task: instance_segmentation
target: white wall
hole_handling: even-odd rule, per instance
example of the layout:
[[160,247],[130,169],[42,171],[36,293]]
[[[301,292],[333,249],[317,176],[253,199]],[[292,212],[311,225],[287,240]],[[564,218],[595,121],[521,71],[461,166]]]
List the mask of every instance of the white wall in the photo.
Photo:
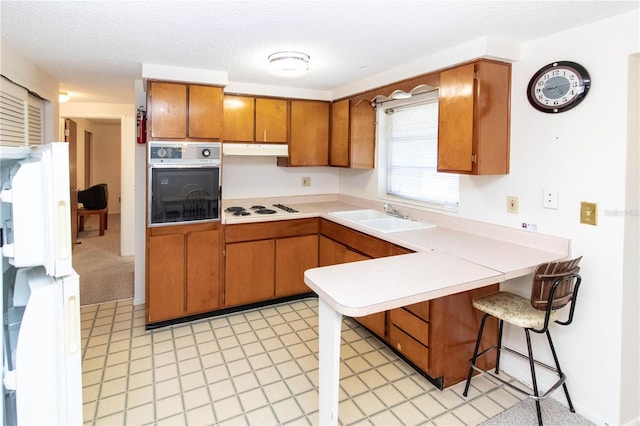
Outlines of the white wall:
[[[121,235],[120,250],[122,256],[134,256],[134,216],[135,212],[134,179],[136,163],[134,159],[135,155],[135,109],[133,104],[109,104],[68,102],[60,105],[60,116],[70,118],[103,118],[120,120],[120,166],[121,172],[120,193]],[[110,200],[112,195],[110,191]]]
[[91,181],[92,185],[100,183],[107,183],[109,190],[109,214],[121,212],[121,166],[121,136],[120,123],[116,124],[96,124],[93,126],[94,130],[92,150]]
[[[569,327],[557,327],[553,330],[557,349],[566,374],[573,401],[578,411],[598,423],[619,424],[640,420],[638,381],[638,247],[638,103],[640,99],[637,80],[638,72],[630,76],[629,56],[640,51],[638,29],[639,15],[636,11],[522,45],[520,61],[513,64],[511,110],[511,173],[505,176],[461,176],[459,217],[518,228],[522,222],[537,224],[538,232],[571,238],[573,255],[583,255],[582,272],[583,282],[574,323]],[[542,66],[557,60],[572,60],[586,67],[592,79],[592,86],[585,100],[575,109],[556,115],[540,113],[527,104],[526,89],[529,79]],[[376,199],[376,172],[358,172],[343,170],[340,176],[340,192],[360,197],[364,186],[370,198]],[[580,201],[598,202],[598,226],[579,224]],[[542,207],[543,189],[559,190],[560,204],[558,211]],[[519,215],[505,213],[507,195],[519,196]],[[519,281],[505,286],[527,295],[530,283]],[[512,366],[514,374],[527,381],[528,369]],[[635,244],[625,246],[625,222]],[[559,390],[553,396],[565,404],[564,395]],[[623,293],[634,297],[633,302],[623,303]],[[628,114],[629,105],[635,105],[633,117]],[[516,336],[508,336],[511,343]]]

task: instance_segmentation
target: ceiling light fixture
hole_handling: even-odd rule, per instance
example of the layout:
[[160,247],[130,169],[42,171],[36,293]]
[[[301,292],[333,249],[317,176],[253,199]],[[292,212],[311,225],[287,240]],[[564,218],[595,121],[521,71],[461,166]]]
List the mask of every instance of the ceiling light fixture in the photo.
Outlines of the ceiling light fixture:
[[310,58],[308,54],[292,51],[284,51],[271,54],[268,58],[270,69],[274,74],[284,76],[298,76],[304,74],[309,68],[309,62]]
[[59,102],[62,103],[67,102],[70,98],[68,92],[64,91],[60,91],[59,94]]

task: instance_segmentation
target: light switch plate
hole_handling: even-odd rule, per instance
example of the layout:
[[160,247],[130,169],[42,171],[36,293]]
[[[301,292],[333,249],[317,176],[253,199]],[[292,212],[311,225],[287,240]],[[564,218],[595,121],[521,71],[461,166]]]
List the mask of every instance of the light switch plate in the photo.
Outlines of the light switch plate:
[[597,203],[585,202],[581,202],[580,219],[580,223],[597,226]]

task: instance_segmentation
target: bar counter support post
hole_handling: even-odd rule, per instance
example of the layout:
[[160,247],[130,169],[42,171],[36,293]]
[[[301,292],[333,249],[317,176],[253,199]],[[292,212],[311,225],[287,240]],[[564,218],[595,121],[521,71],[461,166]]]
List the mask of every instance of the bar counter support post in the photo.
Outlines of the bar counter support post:
[[342,320],[342,315],[331,307],[320,298],[319,301],[319,421],[320,425],[337,425],[338,421],[339,386],[340,355],[340,351]]

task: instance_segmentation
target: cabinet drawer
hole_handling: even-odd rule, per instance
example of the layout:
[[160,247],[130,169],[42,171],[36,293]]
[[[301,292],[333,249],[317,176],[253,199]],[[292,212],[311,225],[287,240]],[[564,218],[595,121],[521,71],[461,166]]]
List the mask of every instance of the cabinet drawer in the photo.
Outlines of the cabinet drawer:
[[391,310],[390,316],[392,324],[396,327],[402,330],[424,345],[428,345],[428,323],[403,308],[399,308]]
[[312,219],[300,219],[276,221],[261,222],[234,224],[225,226],[225,239],[227,243],[246,241],[250,241],[306,235],[318,234],[318,219],[314,218]]
[[429,349],[398,328],[393,324],[390,329],[390,345],[424,371],[428,371],[428,361]]
[[404,308],[425,321],[429,322],[429,303],[427,300],[426,302],[422,302],[406,306]]
[[375,258],[390,256],[390,243],[380,239],[355,231],[343,226],[327,220],[321,219],[320,224],[320,233],[353,249],[370,257]]

